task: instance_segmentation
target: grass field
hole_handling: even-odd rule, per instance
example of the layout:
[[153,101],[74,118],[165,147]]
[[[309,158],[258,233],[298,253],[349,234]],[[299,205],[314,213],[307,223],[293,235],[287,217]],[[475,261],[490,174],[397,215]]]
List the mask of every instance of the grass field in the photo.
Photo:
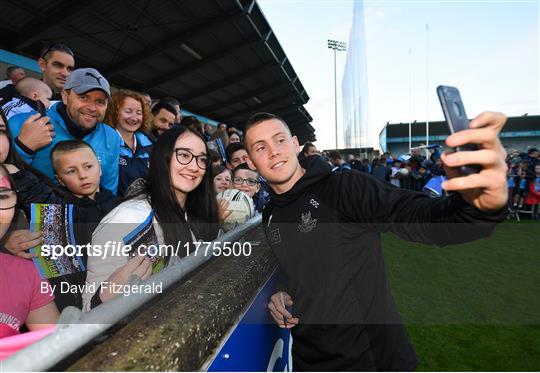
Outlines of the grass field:
[[410,336],[421,361],[418,370],[426,371],[510,371],[540,371],[540,223],[527,221],[500,224],[491,238],[466,244],[441,248],[406,242],[390,234],[383,235],[383,247],[387,269],[393,293]]

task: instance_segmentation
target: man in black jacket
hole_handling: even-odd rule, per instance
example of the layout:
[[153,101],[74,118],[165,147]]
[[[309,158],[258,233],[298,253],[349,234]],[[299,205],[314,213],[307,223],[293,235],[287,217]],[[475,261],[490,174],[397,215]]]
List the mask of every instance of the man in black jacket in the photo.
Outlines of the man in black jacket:
[[[496,224],[504,219],[507,198],[505,152],[497,136],[506,120],[503,114],[484,113],[470,122],[470,129],[454,134],[447,139],[447,146],[454,147],[468,143],[480,143],[482,150],[442,155],[450,179],[443,184],[445,190],[455,192],[450,197],[435,199],[421,193],[400,189],[361,172],[333,172],[331,166],[315,156],[304,170],[299,164],[296,155],[299,150],[298,142],[282,119],[269,113],[259,113],[250,118],[245,128],[245,144],[254,165],[271,187],[271,200],[263,213],[263,224],[274,253],[288,284],[272,297],[268,307],[277,324],[290,329],[293,337],[293,369],[297,371],[308,370],[324,371],[365,370],[415,370],[418,361],[398,312],[387,281],[380,241],[380,232],[390,231],[406,240],[441,245],[461,243],[488,236]],[[454,168],[466,164],[480,164],[483,168],[480,173],[462,177]],[[294,316],[284,307],[293,305],[294,299]]]

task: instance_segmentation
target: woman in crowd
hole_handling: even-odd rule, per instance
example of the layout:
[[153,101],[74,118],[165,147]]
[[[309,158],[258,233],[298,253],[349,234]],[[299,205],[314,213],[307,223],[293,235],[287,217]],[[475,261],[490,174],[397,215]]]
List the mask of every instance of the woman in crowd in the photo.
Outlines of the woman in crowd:
[[152,147],[152,142],[147,134],[151,124],[152,119],[150,109],[141,95],[135,92],[127,90],[121,90],[114,93],[110,104],[108,107],[104,122],[115,128],[123,140],[120,152],[119,167],[119,172],[118,195],[123,195],[130,184],[135,180],[139,178],[145,178],[148,173],[149,158]]
[[[105,248],[108,242],[121,241],[123,245],[130,245],[135,251],[126,256],[118,253],[89,257],[88,264],[87,284],[96,286],[95,292],[90,291],[83,296],[84,309],[88,310],[118,295],[109,289],[101,288],[99,284],[105,281],[109,284],[126,284],[129,278],[133,274],[145,279],[165,266],[172,264],[186,255],[185,244],[198,240],[211,241],[217,236],[219,215],[214,191],[212,171],[209,162],[209,150],[204,140],[198,131],[180,125],[164,133],[154,145],[150,161],[149,173],[143,188],[132,197],[110,212],[100,223],[93,235],[92,246]],[[139,250],[141,244],[148,245],[149,243],[171,245],[176,249],[179,245],[182,250],[164,255]]]
[[[4,249],[0,247],[0,300],[0,338],[18,334],[21,326],[25,324],[30,331],[41,329],[56,323],[59,313],[51,293],[41,291],[41,284],[48,281],[42,280],[32,261],[6,254]],[[17,198],[14,182],[5,166],[0,163],[0,240],[10,228],[14,215]]]
[[242,142],[242,141],[241,137],[239,133],[235,131],[234,131],[230,133],[229,136],[230,143],[237,143]]
[[232,178],[231,171],[222,165],[218,165],[213,168],[214,180],[214,187],[216,194],[221,192],[232,187]]

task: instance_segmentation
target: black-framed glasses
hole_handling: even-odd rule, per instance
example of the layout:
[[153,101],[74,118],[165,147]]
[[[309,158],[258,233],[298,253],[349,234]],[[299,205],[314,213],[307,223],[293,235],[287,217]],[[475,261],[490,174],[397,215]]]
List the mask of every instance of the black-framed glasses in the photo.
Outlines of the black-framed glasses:
[[209,159],[208,155],[204,154],[196,156],[188,150],[183,148],[176,148],[175,151],[177,162],[183,165],[187,165],[190,164],[194,157],[196,159],[196,163],[199,168],[206,170],[209,165]]
[[73,52],[69,47],[64,44],[58,43],[53,43],[46,48],[42,50],[42,53],[40,54],[40,58],[45,58],[46,55],[51,52],[58,51],[64,52],[69,54],[73,57],[74,57],[74,53]]
[[257,180],[250,178],[246,179],[239,177],[234,177],[233,179],[233,183],[237,185],[242,185],[245,181],[248,186],[254,186],[258,184],[259,183]]
[[11,209],[15,207],[17,203],[17,194],[16,190],[8,189],[2,189],[4,190],[0,190],[0,210],[6,210]]

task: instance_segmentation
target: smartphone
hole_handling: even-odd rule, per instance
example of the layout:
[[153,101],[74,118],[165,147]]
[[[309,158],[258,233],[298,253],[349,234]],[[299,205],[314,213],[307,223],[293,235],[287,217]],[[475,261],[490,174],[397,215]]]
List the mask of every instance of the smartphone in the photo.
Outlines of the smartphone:
[[38,112],[41,116],[42,117],[46,116],[46,109],[44,104],[40,100],[36,100],[36,107]]
[[[447,123],[451,134],[464,130],[469,128],[469,123],[460,94],[459,90],[453,86],[437,86],[437,94]],[[463,175],[469,175],[474,173],[478,173],[481,169],[481,165],[466,165],[459,168]],[[474,151],[480,148],[475,144],[466,144],[453,149],[456,151]]]

